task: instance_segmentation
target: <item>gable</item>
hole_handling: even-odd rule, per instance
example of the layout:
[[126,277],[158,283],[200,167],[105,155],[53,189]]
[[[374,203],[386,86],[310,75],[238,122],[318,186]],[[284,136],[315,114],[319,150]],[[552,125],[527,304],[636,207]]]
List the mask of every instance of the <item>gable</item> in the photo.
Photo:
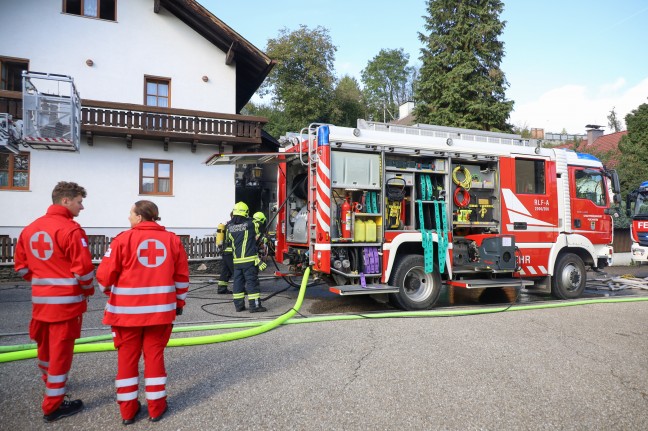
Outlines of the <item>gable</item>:
[[226,64],[236,63],[236,113],[240,112],[263,82],[275,64],[268,56],[241,36],[197,2],[193,0],[155,0],[154,10],[157,14],[162,6],[210,42],[226,53]]

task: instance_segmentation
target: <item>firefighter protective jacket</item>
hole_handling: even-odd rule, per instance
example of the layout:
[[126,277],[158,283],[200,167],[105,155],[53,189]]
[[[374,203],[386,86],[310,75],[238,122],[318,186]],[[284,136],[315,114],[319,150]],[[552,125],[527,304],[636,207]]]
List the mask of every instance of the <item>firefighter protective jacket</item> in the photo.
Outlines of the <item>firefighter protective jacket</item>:
[[47,322],[56,322],[68,320],[78,316],[87,310],[87,298],[95,292],[92,283],[94,272],[94,267],[88,247],[87,236],[79,224],[75,222],[68,209],[60,205],[51,205],[44,216],[37,219],[21,232],[16,248],[14,260],[16,270],[25,280],[32,281],[32,319]]
[[227,234],[232,245],[233,259],[234,264],[239,264],[251,262],[255,263],[258,258],[257,238],[258,232],[256,224],[250,219],[239,218],[241,219],[234,219],[229,225]]
[[232,243],[229,234],[229,228],[232,221],[231,220],[226,223],[225,228],[224,239],[223,250],[223,254],[232,254]]
[[97,280],[102,290],[109,296],[104,315],[103,324],[115,326],[147,326],[169,324],[175,320],[176,308],[184,308],[189,284],[189,272],[187,255],[179,237],[153,221],[144,221],[127,231],[123,232],[114,238],[97,270]]

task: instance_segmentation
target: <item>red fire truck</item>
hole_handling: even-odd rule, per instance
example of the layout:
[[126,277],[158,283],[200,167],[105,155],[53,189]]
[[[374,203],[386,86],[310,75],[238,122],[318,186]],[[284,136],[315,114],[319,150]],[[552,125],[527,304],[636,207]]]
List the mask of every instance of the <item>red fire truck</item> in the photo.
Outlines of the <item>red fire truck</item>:
[[444,285],[459,288],[488,288],[517,287],[549,292],[562,299],[579,297],[585,289],[586,268],[603,268],[611,263],[614,207],[619,203],[619,183],[615,172],[607,170],[596,157],[568,150],[543,148],[516,135],[426,125],[406,126],[359,121],[357,128],[313,124],[303,130],[279,157],[276,226],[276,258],[297,273],[309,265],[319,277],[328,281],[331,291],[341,295],[386,294],[394,305],[406,310],[428,309],[435,304]]
[[648,261],[648,181],[643,181],[638,188],[629,193],[626,199],[626,208],[627,216],[631,218],[631,231],[630,229],[632,243],[631,250],[631,258],[633,262],[641,264]]

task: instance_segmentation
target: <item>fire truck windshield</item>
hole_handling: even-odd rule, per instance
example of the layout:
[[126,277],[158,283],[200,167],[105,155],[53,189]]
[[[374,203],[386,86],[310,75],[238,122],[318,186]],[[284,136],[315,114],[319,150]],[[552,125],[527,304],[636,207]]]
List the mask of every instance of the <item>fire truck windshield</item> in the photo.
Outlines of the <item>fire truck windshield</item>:
[[635,202],[633,215],[636,216],[640,215],[643,216],[648,216],[648,191],[643,192],[638,192]]
[[600,206],[606,205],[606,193],[607,191],[603,177],[601,173],[595,171],[585,170],[576,171],[576,198],[589,199],[597,205]]

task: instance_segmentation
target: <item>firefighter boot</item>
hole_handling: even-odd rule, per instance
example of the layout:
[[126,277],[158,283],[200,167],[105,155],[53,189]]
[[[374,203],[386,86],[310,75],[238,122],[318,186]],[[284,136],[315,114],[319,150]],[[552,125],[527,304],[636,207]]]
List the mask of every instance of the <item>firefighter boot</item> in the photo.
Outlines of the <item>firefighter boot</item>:
[[251,300],[249,302],[250,313],[263,312],[267,311],[267,309],[261,305],[261,300],[258,298]]
[[235,306],[236,312],[241,312],[246,310],[245,303],[244,299],[234,299],[233,301]]
[[232,294],[232,291],[228,289],[228,284],[227,282],[219,281],[218,284],[217,290],[217,294]]

